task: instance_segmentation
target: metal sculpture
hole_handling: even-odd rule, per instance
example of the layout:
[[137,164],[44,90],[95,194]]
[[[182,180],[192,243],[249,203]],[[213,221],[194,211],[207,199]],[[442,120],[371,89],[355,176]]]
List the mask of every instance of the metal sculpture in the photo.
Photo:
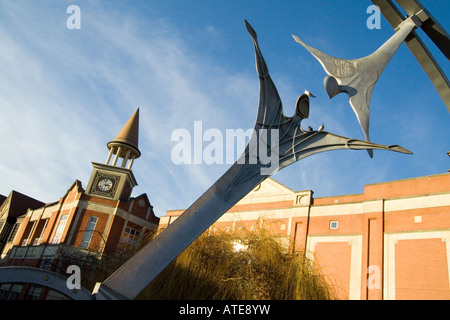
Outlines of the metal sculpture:
[[[398,31],[385,43],[380,48],[370,55],[366,57],[358,59],[350,60],[335,58],[324,53],[306,44],[298,37],[293,35],[294,39],[308,50],[321,64],[328,75],[324,80],[324,85],[330,99],[342,92],[349,94],[349,102],[358,119],[360,125],[365,135],[366,141],[370,141],[369,134],[370,104],[371,96],[375,85],[384,69],[395,53],[406,38],[414,29],[420,25],[419,19],[414,16],[403,21],[398,27]],[[373,152],[369,149],[369,155],[373,158]]]
[[[260,96],[257,117],[253,135],[240,158],[196,201],[178,218],[151,242],[142,249],[102,283],[97,285],[94,293],[97,299],[133,299],[180,253],[238,201],[268,177],[277,171],[308,156],[321,152],[339,149],[379,149],[411,154],[411,152],[399,146],[387,146],[343,137],[324,131],[305,131],[301,126],[301,121],[309,116],[309,94],[303,94],[297,99],[295,116],[287,118],[283,112],[281,100],[273,82],[258,44],[256,33],[247,21],[244,22],[253,41],[256,58],[256,67],[260,82]],[[278,160],[269,164],[268,158]]]
[[[421,27],[424,31],[448,59],[450,55],[450,39],[448,34],[445,30],[433,17],[418,0],[396,0],[410,16],[406,18],[391,0],[371,0],[374,4],[378,6],[383,14],[396,31],[390,39],[371,55],[359,59],[349,60],[334,58],[306,44],[298,37],[294,35],[294,39],[308,50],[321,64],[328,76],[324,80],[324,87],[330,99],[343,91],[349,95],[349,102],[356,115],[367,142],[369,141],[370,101],[374,87],[384,69],[401,44],[405,42],[408,47],[421,65],[434,85],[449,110],[450,110],[450,88],[448,79],[421,39],[414,29]],[[373,157],[373,150],[368,150],[369,155]]]

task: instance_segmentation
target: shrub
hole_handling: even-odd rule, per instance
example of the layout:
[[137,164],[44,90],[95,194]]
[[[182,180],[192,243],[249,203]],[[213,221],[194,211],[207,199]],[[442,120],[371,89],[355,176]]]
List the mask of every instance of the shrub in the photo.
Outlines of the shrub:
[[320,274],[317,267],[302,254],[288,254],[282,244],[278,242],[276,238],[266,234],[248,234],[244,237],[226,234],[209,235],[205,233],[195,241],[160,273],[139,296],[138,299],[152,299],[197,300],[207,299],[214,300],[228,299],[233,300],[315,300],[331,299],[335,296]]

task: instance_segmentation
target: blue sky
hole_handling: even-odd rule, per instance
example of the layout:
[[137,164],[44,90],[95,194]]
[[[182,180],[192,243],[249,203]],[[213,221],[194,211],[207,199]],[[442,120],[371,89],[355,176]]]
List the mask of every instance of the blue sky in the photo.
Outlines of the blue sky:
[[[368,1],[214,1],[210,0],[120,1],[75,0],[71,1],[1,0],[0,7],[0,194],[7,195],[13,189],[46,202],[57,201],[77,178],[86,187],[92,168],[91,162],[105,162],[108,151],[105,144],[112,140],[135,110],[140,107],[140,149],[143,155],[134,163],[133,170],[138,182],[133,195],[147,193],[158,215],[164,215],[166,210],[186,208],[226,171],[230,164],[175,165],[171,160],[171,151],[177,142],[171,141],[171,133],[180,127],[192,131],[195,121],[202,121],[203,129],[248,129],[254,126],[259,94],[259,84],[255,69],[253,45],[244,26],[244,19],[248,20],[258,34],[260,46],[283,102],[285,114],[293,115],[296,98],[307,88],[317,96],[311,103],[310,117],[302,123],[303,127],[310,125],[315,128],[324,122],[327,131],[352,138],[365,139],[345,94],[329,99],[323,87],[324,72],[320,64],[290,36],[294,33],[307,43],[333,56],[349,59],[363,57],[373,52],[395,32],[385,19],[381,18],[381,29],[369,30],[366,25]],[[450,167],[449,113],[430,81],[406,46],[402,45],[377,82],[371,101],[371,141],[382,144],[398,144],[412,151],[414,156],[376,150],[373,160],[363,151],[336,151],[321,153],[305,159],[277,173],[273,178],[295,190],[313,190],[315,197],[362,193],[366,184],[447,172]],[[446,1],[426,1],[421,1],[449,32],[450,4]],[[69,30],[66,25],[68,5],[77,4],[81,11],[81,29]],[[430,47],[446,73],[450,74],[449,62],[430,43]]]

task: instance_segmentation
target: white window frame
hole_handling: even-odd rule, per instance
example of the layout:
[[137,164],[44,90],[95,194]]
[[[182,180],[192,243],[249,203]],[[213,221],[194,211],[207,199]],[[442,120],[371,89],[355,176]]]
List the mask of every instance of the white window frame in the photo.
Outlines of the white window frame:
[[69,214],[64,214],[62,215],[61,215],[56,229],[51,242],[53,244],[59,244],[63,234],[68,220]]
[[34,229],[36,225],[36,221],[32,221],[32,225],[28,234],[25,240],[24,238],[21,243],[21,246],[27,246]]
[[127,226],[124,231],[123,235],[122,236],[121,245],[122,249],[126,252],[134,250],[138,248],[141,238],[141,234],[142,232],[136,229]]
[[329,229],[332,230],[338,229],[338,221],[336,220],[331,220],[329,223]]

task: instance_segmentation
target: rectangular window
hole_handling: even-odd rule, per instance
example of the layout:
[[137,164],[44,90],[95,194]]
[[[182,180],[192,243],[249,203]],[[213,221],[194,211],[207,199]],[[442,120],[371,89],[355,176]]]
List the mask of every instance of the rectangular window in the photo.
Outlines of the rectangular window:
[[14,240],[15,235],[16,235],[18,230],[20,226],[20,223],[16,223],[14,226],[12,231],[9,237],[8,242],[10,242]]
[[11,290],[8,295],[7,300],[17,300],[22,290],[23,286],[22,284],[13,284]]
[[11,284],[7,283],[5,284],[1,284],[0,287],[0,300],[6,300],[6,298],[11,287]]
[[44,258],[42,261],[41,266],[40,268],[44,270],[51,270],[52,264],[53,259]]
[[21,246],[27,246],[30,239],[29,239],[31,235],[32,231],[34,228],[36,221],[34,221],[27,224],[26,229],[24,233],[24,237],[21,243]]
[[55,233],[53,237],[52,244],[56,244],[60,243],[68,218],[68,214],[66,214],[61,216],[56,229]]
[[42,237],[44,233],[48,220],[49,219],[44,219],[39,221],[36,229],[34,233],[35,237],[32,244],[34,246],[40,245]]
[[82,240],[80,246],[82,248],[88,248],[97,222],[98,217],[92,216],[90,218],[87,226]]
[[31,285],[29,288],[27,293],[25,297],[25,300],[38,300],[40,296],[42,291],[42,287],[40,287],[35,285]]
[[120,245],[121,249],[127,252],[132,252],[136,250],[138,248],[140,236],[140,231],[134,229],[129,227],[126,227],[125,231],[122,237],[122,240]]
[[337,229],[338,227],[338,221],[330,221],[329,228],[332,229]]

